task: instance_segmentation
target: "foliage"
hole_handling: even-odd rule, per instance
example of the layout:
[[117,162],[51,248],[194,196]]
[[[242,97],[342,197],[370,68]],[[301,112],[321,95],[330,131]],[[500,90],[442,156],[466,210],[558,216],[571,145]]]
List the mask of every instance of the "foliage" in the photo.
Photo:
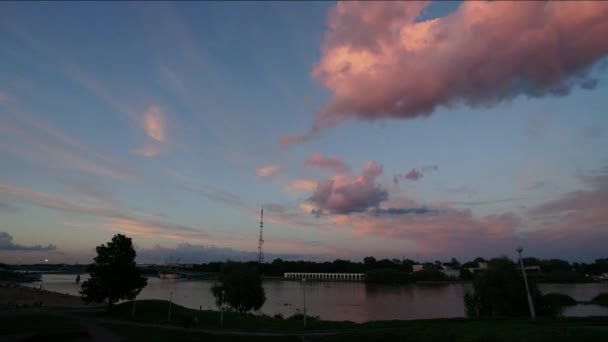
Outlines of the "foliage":
[[553,315],[561,315],[564,307],[577,305],[577,301],[571,297],[567,295],[558,293],[549,293],[542,296],[542,300],[544,308],[544,311]]
[[591,301],[592,303],[603,306],[608,306],[608,293],[601,293],[594,297]]
[[97,254],[93,263],[86,268],[91,277],[83,283],[80,292],[83,301],[87,304],[93,302],[99,303],[107,300],[108,304],[108,309],[111,310],[114,303],[125,299],[129,300],[134,299],[147,284],[147,278],[141,276],[140,272],[135,263],[136,254],[131,239],[121,234],[116,234],[107,245],[102,244],[96,248]]
[[262,286],[261,278],[256,267],[237,263],[227,263],[223,265],[219,278],[219,282],[210,289],[216,300],[216,304],[220,307],[228,306],[240,314],[253,310],[259,310],[263,305],[266,300],[265,292]]
[[[487,271],[476,276],[473,282],[473,293],[466,293],[464,298],[467,315],[472,317],[485,316],[522,316],[529,315],[529,310],[525,286],[520,271],[516,268],[516,264],[512,261],[506,258],[500,258],[491,260]],[[546,314],[543,310],[541,293],[533,282],[529,282],[529,286],[535,307],[538,314]]]
[[423,270],[415,272],[410,275],[411,280],[416,282],[417,281],[438,281],[451,280],[448,276],[441,272],[437,270],[431,269],[423,269]]
[[390,269],[379,269],[375,270],[370,270],[365,273],[365,283],[391,283],[395,284],[406,283],[410,281],[410,277],[408,273],[403,271]]

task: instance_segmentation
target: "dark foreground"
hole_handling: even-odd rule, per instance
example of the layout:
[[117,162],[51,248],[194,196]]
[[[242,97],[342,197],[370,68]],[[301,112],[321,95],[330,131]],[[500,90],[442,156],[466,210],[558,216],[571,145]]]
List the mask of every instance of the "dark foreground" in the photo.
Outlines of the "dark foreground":
[[110,313],[97,309],[24,308],[18,309],[4,307],[0,314],[0,341],[162,341],[173,340],[198,341],[202,340],[223,341],[574,341],[608,341],[608,317],[578,318],[542,318],[534,322],[524,319],[459,319],[396,321],[379,321],[362,323],[323,321],[308,317],[307,330],[303,329],[302,317],[287,319],[255,315],[239,315],[224,312],[224,323],[220,326],[220,313],[216,311],[202,311],[189,309],[173,304],[171,308],[171,319],[167,321],[169,304],[165,301],[147,300],[136,302],[134,319],[132,319],[133,302],[120,304]]

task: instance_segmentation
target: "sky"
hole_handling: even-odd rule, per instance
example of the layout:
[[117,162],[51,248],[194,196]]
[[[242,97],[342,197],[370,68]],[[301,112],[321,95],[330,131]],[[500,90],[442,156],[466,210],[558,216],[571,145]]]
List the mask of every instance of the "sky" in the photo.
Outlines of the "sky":
[[517,245],[535,257],[587,261],[606,256],[608,236],[608,59],[608,2],[479,2],[347,2],[31,2],[1,2],[0,12],[0,262],[11,263],[90,263],[97,247],[119,233],[132,237],[141,262],[165,262],[169,258],[191,263],[256,259],[261,210],[264,206],[264,254],[267,262],[276,258],[314,260],[378,258],[407,258],[424,261],[503,256],[515,257]]

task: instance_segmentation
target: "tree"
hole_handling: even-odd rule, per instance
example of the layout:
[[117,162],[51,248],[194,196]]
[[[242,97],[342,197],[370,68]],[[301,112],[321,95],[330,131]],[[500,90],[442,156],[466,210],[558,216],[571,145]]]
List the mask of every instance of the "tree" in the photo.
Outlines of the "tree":
[[212,286],[211,291],[216,300],[217,307],[227,306],[239,313],[245,313],[252,310],[257,310],[262,307],[266,300],[265,292],[262,286],[261,278],[257,269],[255,266],[233,263],[227,263],[222,266],[219,278],[219,282]]
[[[527,296],[524,281],[521,275],[521,271],[516,268],[516,264],[512,261],[506,258],[500,258],[491,260],[487,271],[476,276],[473,282],[473,293],[466,292],[464,299],[467,315],[474,317],[483,316],[522,316],[529,315],[529,310],[527,300]],[[529,282],[529,286],[535,307],[538,314],[544,314],[541,293],[533,282]]]
[[93,302],[99,303],[107,300],[108,304],[108,310],[111,310],[114,303],[125,299],[129,300],[134,299],[147,284],[147,278],[142,276],[135,263],[136,253],[132,243],[132,239],[117,233],[107,245],[102,244],[96,247],[97,255],[94,259],[94,263],[90,264],[87,268],[90,278],[82,284],[80,292],[83,301],[87,304]]

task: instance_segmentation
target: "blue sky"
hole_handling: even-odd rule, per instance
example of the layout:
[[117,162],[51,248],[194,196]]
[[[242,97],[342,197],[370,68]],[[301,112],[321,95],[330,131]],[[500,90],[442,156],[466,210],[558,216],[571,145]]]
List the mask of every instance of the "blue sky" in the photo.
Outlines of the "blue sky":
[[[500,13],[503,17],[528,23],[527,15],[537,10],[548,33],[561,17],[550,14],[568,10],[573,18],[590,21],[607,13],[603,3],[594,11],[564,9],[559,3],[543,12],[533,4],[516,9],[504,4],[474,5],[439,1],[430,4],[301,2],[43,3],[2,3],[0,9],[0,147],[0,233],[0,259],[7,262],[29,262],[47,258],[59,262],[89,262],[95,247],[120,232],[131,236],[147,261],[159,261],[171,253],[196,262],[221,258],[255,259],[260,206],[266,205],[265,250],[269,259],[277,256],[310,259],[361,258],[367,256],[425,259],[509,255],[519,243],[536,256],[587,260],[606,256],[599,241],[608,235],[607,192],[606,42],[592,40],[601,28],[586,27],[589,40],[572,41],[567,34],[560,36],[562,47],[555,55],[534,49],[535,44],[514,45],[503,54],[494,44],[503,33],[508,45],[539,27],[534,25],[486,27],[495,34],[466,45],[468,23]],[[429,208],[428,214],[372,215],[377,208]],[[430,19],[432,30],[446,29],[453,41],[449,47],[434,34],[422,38]],[[310,132],[312,126],[320,128],[297,144],[279,144],[282,136]],[[475,82],[487,82],[500,67],[505,69],[503,77],[471,94]],[[401,31],[401,44],[383,27],[390,19]],[[413,105],[430,93],[435,107],[425,111]],[[393,93],[406,99],[404,108],[389,109]],[[490,70],[466,69],[487,60]],[[376,69],[369,66],[360,51],[369,52]],[[349,67],[339,72],[333,67],[347,59]],[[543,65],[563,65],[559,73]],[[336,120],[334,125],[321,124],[324,117]],[[514,62],[512,69],[501,58]],[[429,61],[438,67],[427,70]],[[569,92],[554,90],[569,86]]]

